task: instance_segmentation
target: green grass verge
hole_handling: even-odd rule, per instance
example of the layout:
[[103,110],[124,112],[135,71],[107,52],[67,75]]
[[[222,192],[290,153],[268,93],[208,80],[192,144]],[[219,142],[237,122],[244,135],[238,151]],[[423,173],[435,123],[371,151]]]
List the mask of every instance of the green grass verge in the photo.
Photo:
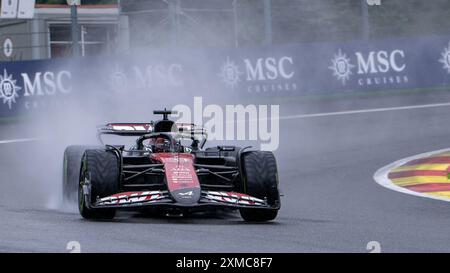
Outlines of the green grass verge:
[[18,123],[27,121],[32,119],[32,116],[30,115],[21,115],[23,116],[7,117],[0,117],[0,124]]

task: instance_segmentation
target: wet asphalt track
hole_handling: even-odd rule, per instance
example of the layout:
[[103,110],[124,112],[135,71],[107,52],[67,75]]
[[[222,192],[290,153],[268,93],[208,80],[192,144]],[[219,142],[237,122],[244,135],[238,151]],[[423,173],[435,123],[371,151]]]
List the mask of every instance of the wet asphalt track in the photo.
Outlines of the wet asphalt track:
[[[450,107],[433,108],[285,120],[281,121],[281,144],[277,153],[281,185],[283,193],[282,208],[276,221],[268,224],[248,224],[243,222],[237,213],[202,215],[191,218],[150,218],[137,214],[123,213],[113,222],[91,222],[82,220],[77,213],[45,209],[46,191],[38,187],[28,187],[29,183],[35,183],[33,173],[26,171],[38,160],[47,160],[60,166],[60,162],[54,162],[45,155],[27,154],[28,148],[37,143],[0,144],[0,171],[1,175],[0,196],[0,252],[64,252],[68,241],[80,241],[82,252],[306,252],[365,252],[368,241],[379,241],[383,252],[450,251],[450,203],[406,195],[383,188],[374,182],[372,176],[377,169],[398,159],[427,151],[450,147]],[[450,102],[450,93],[433,93],[426,95],[417,95],[355,99],[342,99],[335,102],[316,102],[303,104],[299,107],[282,106],[282,114],[313,113],[443,102]],[[14,134],[27,130],[15,125],[4,125],[1,130],[2,139],[18,137]],[[22,157],[10,156],[21,152]],[[34,172],[42,172],[47,170],[38,169]]]

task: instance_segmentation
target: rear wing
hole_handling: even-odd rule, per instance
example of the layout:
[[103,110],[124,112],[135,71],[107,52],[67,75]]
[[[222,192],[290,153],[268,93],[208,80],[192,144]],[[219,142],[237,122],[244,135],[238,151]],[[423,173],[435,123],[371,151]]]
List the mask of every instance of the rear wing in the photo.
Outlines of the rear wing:
[[153,132],[153,123],[109,123],[103,126],[99,126],[97,129],[98,135],[104,135],[108,134],[112,135],[133,136],[139,136],[151,133]]
[[[164,133],[159,131],[155,131],[155,125],[152,121],[151,123],[109,123],[105,125],[97,127],[97,136],[101,143],[103,143],[101,137],[103,135],[133,136],[141,136],[154,133]],[[190,123],[175,123],[170,132],[177,133],[182,137],[189,138],[193,140],[197,140],[201,139],[201,148],[205,144],[207,137],[207,133],[204,127],[200,126]]]

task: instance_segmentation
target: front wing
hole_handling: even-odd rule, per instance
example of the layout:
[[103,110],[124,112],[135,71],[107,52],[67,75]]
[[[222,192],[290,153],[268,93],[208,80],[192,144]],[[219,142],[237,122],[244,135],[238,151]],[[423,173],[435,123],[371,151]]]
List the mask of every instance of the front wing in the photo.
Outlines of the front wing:
[[278,209],[278,208],[269,205],[266,200],[263,200],[246,194],[234,192],[212,191],[202,191],[200,200],[194,204],[184,204],[175,202],[168,191],[142,191],[118,193],[107,197],[97,199],[95,203],[90,203],[89,189],[83,188],[86,205],[90,208],[137,208],[155,206],[177,207],[182,208],[209,207],[220,207],[243,208],[255,208]]

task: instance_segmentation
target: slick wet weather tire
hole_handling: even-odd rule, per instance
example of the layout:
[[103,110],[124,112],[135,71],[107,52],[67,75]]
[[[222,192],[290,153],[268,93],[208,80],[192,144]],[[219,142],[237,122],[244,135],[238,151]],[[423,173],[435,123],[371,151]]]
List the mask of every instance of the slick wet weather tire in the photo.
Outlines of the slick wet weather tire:
[[252,222],[261,222],[270,221],[276,218],[280,204],[280,199],[278,187],[278,175],[276,159],[272,152],[262,151],[253,151],[244,154],[242,158],[242,164],[244,175],[243,185],[245,192],[250,195],[267,201],[270,206],[274,207],[274,209],[242,208],[240,210],[240,214],[245,221]]
[[81,171],[79,183],[78,194],[79,211],[82,217],[86,219],[112,219],[115,215],[115,209],[108,208],[104,209],[94,209],[86,207],[85,197],[82,188],[87,179],[90,183],[91,188],[90,203],[93,204],[99,198],[106,197],[118,193],[119,189],[119,159],[115,152],[111,150],[101,149],[94,149],[92,150],[86,150],[81,161]]

